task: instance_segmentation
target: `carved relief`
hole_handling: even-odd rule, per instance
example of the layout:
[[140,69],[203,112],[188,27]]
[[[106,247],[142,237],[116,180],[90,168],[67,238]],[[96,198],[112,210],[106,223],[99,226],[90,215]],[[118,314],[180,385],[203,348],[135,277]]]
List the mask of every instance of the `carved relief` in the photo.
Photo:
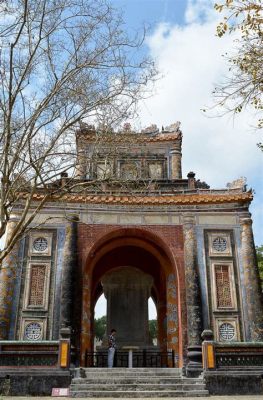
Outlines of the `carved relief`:
[[234,317],[228,318],[220,317],[222,318],[217,318],[215,319],[216,331],[216,340],[222,342],[229,342],[238,341],[240,340],[239,325],[238,317]]
[[162,179],[163,177],[163,163],[161,162],[149,162],[148,166],[149,172],[149,177],[152,179]]
[[43,319],[37,318],[39,319],[28,318],[24,318],[22,321],[22,325],[20,335],[20,340],[33,341],[40,341],[45,339],[46,337],[46,319],[41,318]]
[[48,308],[49,283],[50,277],[50,263],[32,262],[28,264],[26,277],[26,281],[24,299],[24,309],[42,309],[47,310]]
[[159,131],[159,130],[156,124],[153,124],[149,126],[141,130],[143,131],[140,132],[144,133],[151,134],[160,132]]
[[231,244],[230,239],[230,235],[226,233],[222,233],[218,232],[219,233],[211,233],[209,236],[209,255],[212,256],[231,256],[232,254]]
[[212,284],[212,296],[213,310],[237,310],[237,306],[235,284],[233,266],[233,262],[214,262],[211,264],[212,274],[211,272]]
[[104,179],[108,178],[112,175],[113,169],[112,163],[108,162],[104,161],[106,162],[98,162],[96,168],[96,173],[97,179]]
[[52,233],[44,232],[40,231],[36,231],[30,234],[29,243],[29,254],[33,256],[41,255],[42,256],[51,256],[52,244]]
[[247,179],[246,177],[242,177],[240,178],[239,178],[229,183],[226,184],[227,188],[232,189],[243,189],[244,187],[244,190],[246,185]]
[[140,167],[138,162],[128,161],[126,162],[124,162],[120,163],[120,174],[122,179],[129,180],[138,179],[140,175]]
[[175,132],[181,131],[180,130],[181,123],[182,122],[178,121],[174,123],[169,125],[170,126],[165,127],[164,131],[165,129],[165,131],[170,133]]

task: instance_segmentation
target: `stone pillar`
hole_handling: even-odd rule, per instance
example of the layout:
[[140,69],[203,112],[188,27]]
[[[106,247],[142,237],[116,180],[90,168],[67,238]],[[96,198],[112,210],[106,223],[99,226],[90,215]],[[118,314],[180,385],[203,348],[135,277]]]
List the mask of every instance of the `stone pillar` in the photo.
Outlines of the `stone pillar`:
[[181,179],[182,177],[181,158],[182,158],[181,147],[181,139],[178,139],[173,145],[170,151],[170,179]]
[[[16,277],[17,265],[18,261],[19,241],[18,241],[10,252],[5,258],[0,266],[0,340],[7,340],[8,338],[9,328],[11,316],[11,311],[13,299],[13,294]],[[9,239],[12,235],[15,229],[17,222],[15,221],[8,222],[6,238],[6,243],[8,243]]]
[[185,215],[184,220],[184,246],[185,268],[185,284],[186,296],[187,318],[187,323],[188,355],[189,363],[187,366],[188,376],[196,376],[202,371],[201,358],[201,337],[202,329],[201,306],[201,297],[197,267],[197,249],[194,225],[194,217],[191,215]]
[[251,213],[248,213],[247,215],[240,218],[241,230],[241,254],[244,273],[244,281],[243,283],[245,287],[246,297],[244,303],[247,310],[247,333],[248,337],[246,339],[249,341],[263,341],[263,310],[262,295],[256,257],[252,227]]
[[60,328],[72,328],[72,314],[74,291],[74,274],[76,266],[77,260],[77,225],[78,221],[77,217],[73,217],[72,221],[67,224],[66,229],[63,264],[62,271],[60,311]]
[[81,149],[78,150],[78,151],[76,167],[75,178],[80,179],[86,179],[88,170],[87,161],[85,156],[85,152]]
[[193,172],[189,172],[187,176],[188,180],[188,189],[195,189],[195,173]]
[[75,177],[75,178],[80,179],[86,179],[88,170],[87,165],[87,161],[86,148],[85,144],[86,144],[85,138],[85,134],[81,132],[81,130],[76,133],[77,157],[76,164]]
[[103,291],[107,300],[107,328],[108,334],[112,328],[117,329],[117,344],[119,348],[123,346],[138,346],[144,348],[150,345],[148,319],[148,300],[150,296],[153,279],[150,275],[144,273],[133,267],[127,267],[125,266],[112,272],[107,273],[102,280]]

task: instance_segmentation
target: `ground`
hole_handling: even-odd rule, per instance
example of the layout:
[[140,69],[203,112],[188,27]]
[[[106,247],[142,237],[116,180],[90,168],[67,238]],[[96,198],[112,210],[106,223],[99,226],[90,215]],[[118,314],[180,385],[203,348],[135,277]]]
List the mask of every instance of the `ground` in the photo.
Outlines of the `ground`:
[[[195,400],[208,400],[206,399],[213,400],[262,400],[262,395],[246,395],[244,396],[221,396],[199,397],[193,397],[189,398],[189,396],[188,399]],[[1,396],[0,400],[25,400],[29,399],[31,400],[35,399],[40,400],[53,400],[58,399],[63,400],[67,400],[70,398],[68,397],[19,397]],[[178,400],[186,400],[187,398],[185,397],[179,397],[175,399]],[[96,398],[96,400],[104,400],[107,398]],[[162,398],[162,400],[171,400],[171,398]],[[129,398],[129,400],[139,400],[138,398],[136,399]],[[156,398],[155,398],[151,398],[151,400],[160,400]],[[87,398],[88,400],[92,400],[92,398]],[[108,398],[107,400],[114,400],[109,398]]]

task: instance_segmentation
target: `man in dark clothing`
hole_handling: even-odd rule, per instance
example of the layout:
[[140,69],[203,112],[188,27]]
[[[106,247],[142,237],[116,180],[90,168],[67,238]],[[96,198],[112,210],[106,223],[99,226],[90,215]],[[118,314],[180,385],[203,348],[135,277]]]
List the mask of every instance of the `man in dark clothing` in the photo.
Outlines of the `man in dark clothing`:
[[112,329],[110,334],[108,338],[108,368],[112,368],[113,366],[114,356],[116,348],[116,338],[115,340],[116,330],[114,329]]

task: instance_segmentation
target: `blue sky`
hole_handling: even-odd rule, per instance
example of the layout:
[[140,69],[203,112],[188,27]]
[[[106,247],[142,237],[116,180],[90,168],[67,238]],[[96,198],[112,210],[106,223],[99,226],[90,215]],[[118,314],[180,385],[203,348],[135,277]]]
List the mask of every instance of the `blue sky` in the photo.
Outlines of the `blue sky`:
[[[215,37],[216,27],[220,17],[213,9],[213,1],[209,0],[112,0],[113,5],[122,8],[129,32],[135,32],[145,25],[149,27],[148,34],[144,51],[153,57],[162,77],[157,83],[152,96],[140,104],[139,123],[142,127],[155,123],[160,127],[168,125],[179,120],[183,133],[183,177],[191,170],[195,172],[198,179],[206,181],[212,188],[225,188],[227,183],[241,177],[246,177],[248,186],[255,191],[254,200],[250,209],[252,213],[255,241],[257,245],[263,244],[263,185],[262,181],[263,171],[263,153],[257,148],[256,143],[263,140],[259,133],[254,131],[251,127],[255,121],[249,112],[243,112],[236,120],[229,116],[218,117],[219,111],[215,111],[207,116],[200,111],[205,106],[212,106],[211,94],[216,82],[220,82],[228,72],[228,67],[222,56],[226,51],[231,52],[233,48],[233,38],[227,35],[221,39]],[[106,302],[101,296],[96,307],[96,317],[106,314]],[[151,318],[155,318],[156,314],[155,308],[151,302],[149,309]]]
[[228,35],[222,39],[215,37],[216,25],[222,16],[213,10],[214,1],[210,0],[112,0],[112,4],[123,11],[124,19],[130,32],[135,32],[142,29],[143,24],[149,28],[144,51],[153,57],[162,76],[155,88],[153,96],[141,104],[139,124],[143,126],[155,123],[159,126],[168,125],[178,120],[182,122],[183,140],[183,170],[185,177],[190,170],[195,171],[198,179],[205,180],[213,188],[223,188],[228,183],[240,177],[246,177],[249,188],[253,188],[255,195],[251,210],[254,223],[255,242],[258,246],[263,243],[263,209],[262,205],[263,193],[262,175],[263,171],[263,153],[258,150],[256,143],[262,140],[262,135],[252,129],[254,121],[251,113],[246,112],[235,119],[228,115],[219,118],[217,109],[205,116],[200,110],[206,106],[211,106],[213,102],[211,94],[216,82],[221,82],[228,72],[228,66],[221,54],[233,51],[233,38]]
[[141,27],[144,24],[149,25],[153,28],[161,22],[167,22],[183,24],[184,22],[184,15],[187,4],[185,0],[113,0],[112,3],[115,7],[123,10],[125,19],[131,28]]

